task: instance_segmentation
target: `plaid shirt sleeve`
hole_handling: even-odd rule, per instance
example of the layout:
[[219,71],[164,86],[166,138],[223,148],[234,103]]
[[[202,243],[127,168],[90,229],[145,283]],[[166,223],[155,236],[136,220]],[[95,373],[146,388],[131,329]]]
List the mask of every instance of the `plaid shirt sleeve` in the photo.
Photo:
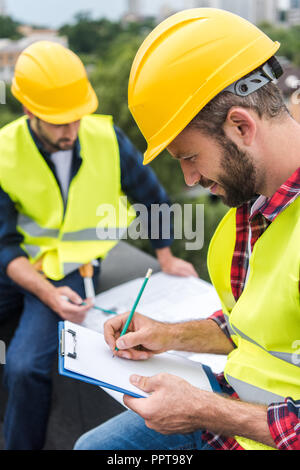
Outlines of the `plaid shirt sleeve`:
[[271,434],[278,449],[281,450],[300,450],[300,401],[294,401],[290,398],[287,398],[284,403],[270,405],[268,409],[268,422]]
[[143,158],[141,154],[131,142],[121,129],[116,126],[114,126],[119,146],[120,155],[121,177],[121,185],[124,192],[133,203],[143,204],[148,209],[148,232],[150,241],[154,249],[158,249],[170,246],[173,242],[173,227],[170,220],[170,237],[167,238],[166,234],[162,235],[162,214],[160,214],[158,224],[160,225],[153,230],[158,233],[158,237],[151,239],[151,219],[150,212],[152,204],[164,205],[162,204],[172,205],[165,190],[162,186],[153,170],[148,166],[143,166]]
[[219,327],[232,343],[235,348],[236,346],[232,340],[231,337],[227,324],[224,314],[222,310],[219,310],[217,311],[208,318],[216,322]]

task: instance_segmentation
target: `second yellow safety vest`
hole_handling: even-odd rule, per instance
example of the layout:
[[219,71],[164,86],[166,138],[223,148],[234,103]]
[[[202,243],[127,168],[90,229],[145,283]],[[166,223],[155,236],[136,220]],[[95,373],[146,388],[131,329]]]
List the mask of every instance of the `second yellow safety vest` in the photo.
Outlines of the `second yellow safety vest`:
[[[210,276],[220,298],[229,329],[236,348],[229,356],[225,369],[225,378],[244,402],[267,404],[282,402],[288,397],[296,400],[300,400],[300,309],[299,286],[300,256],[300,196],[275,219],[256,243],[250,261],[250,276],[241,296],[236,303],[231,288],[231,267],[236,238],[236,210],[230,210],[220,224],[211,242],[208,258]],[[237,440],[244,449],[267,449],[267,446],[237,436]]]
[[121,187],[119,147],[110,116],[93,115],[82,118],[79,133],[82,162],[80,169],[70,184],[67,206],[65,211],[60,189],[52,172],[37,148],[30,134],[25,116],[0,129],[0,183],[2,188],[14,202],[19,215],[18,220],[18,229],[24,237],[23,249],[27,252],[32,263],[43,257],[43,270],[47,277],[54,280],[60,280],[72,271],[96,258],[104,258],[117,242],[135,216],[134,210],[127,205],[127,200],[122,193]]

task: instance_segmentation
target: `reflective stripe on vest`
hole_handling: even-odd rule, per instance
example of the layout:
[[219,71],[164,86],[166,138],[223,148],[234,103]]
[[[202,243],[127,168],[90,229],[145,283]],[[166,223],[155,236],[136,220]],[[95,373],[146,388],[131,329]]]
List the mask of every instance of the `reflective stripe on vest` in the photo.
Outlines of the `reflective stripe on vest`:
[[268,351],[262,346],[252,339],[246,335],[241,331],[230,324],[228,316],[225,316],[228,329],[231,335],[232,336],[237,335],[242,338],[251,343],[256,345],[256,346],[261,348],[273,356],[286,362],[294,365],[300,367],[300,355],[296,351],[292,353],[287,353],[276,351]]
[[[94,241],[103,240],[118,241],[122,239],[127,230],[127,227],[117,228],[118,227],[106,228],[96,227],[94,228],[85,229],[77,232],[63,233],[61,240],[64,241]],[[59,230],[43,228],[38,225],[34,220],[22,214],[19,214],[17,224],[24,234],[28,234],[33,238],[58,238],[60,232]]]
[[[233,352],[229,354],[225,369],[225,377],[243,401],[268,405],[274,402],[282,402],[287,397],[300,400],[300,375],[299,371],[300,359],[299,349],[300,337],[300,312],[299,289],[300,253],[299,247],[300,233],[300,197],[276,218],[256,243],[250,261],[250,276],[241,297],[235,302],[231,289],[231,269],[236,237],[236,210],[230,210],[218,227],[210,245],[208,260],[210,276],[220,298],[228,326],[236,347]],[[247,449],[267,448],[259,444],[237,437],[238,442]]]
[[29,217],[23,214],[19,214],[18,216],[17,223],[18,227],[22,230],[24,234],[27,234],[31,236],[29,237],[36,238],[57,238],[59,235],[59,230],[55,229],[51,229],[43,228],[32,219]]
[[118,143],[110,116],[85,116],[81,121],[79,135],[82,162],[77,174],[70,183],[67,206],[65,211],[60,189],[52,172],[38,150],[30,134],[25,117],[19,119],[0,130],[0,184],[15,204],[19,214],[18,221],[18,229],[25,239],[22,245],[33,264],[43,255],[43,270],[47,277],[56,280],[62,279],[74,266],[78,267],[100,257],[105,258],[107,254],[123,236],[127,228],[135,217],[135,212],[128,204],[121,191],[120,160]]

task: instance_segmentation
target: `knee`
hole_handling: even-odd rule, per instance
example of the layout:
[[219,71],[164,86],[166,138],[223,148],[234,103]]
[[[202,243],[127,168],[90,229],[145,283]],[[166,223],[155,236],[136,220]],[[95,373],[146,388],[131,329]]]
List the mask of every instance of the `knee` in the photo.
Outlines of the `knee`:
[[74,446],[74,450],[114,450],[118,448],[115,446],[117,441],[119,445],[117,438],[115,441],[113,432],[108,426],[109,422],[106,422],[98,427],[89,431],[81,436],[77,441]]
[[20,384],[24,382],[32,373],[32,367],[29,361],[28,361],[23,357],[17,357],[11,354],[7,354],[6,363],[4,370],[4,380],[7,385],[10,385],[12,382]]
[[92,437],[92,431],[82,435],[76,442],[74,446],[74,450],[80,450],[78,451],[87,450],[99,450],[94,448],[92,442],[94,442],[94,440]]
[[26,354],[21,355],[17,355],[13,353],[8,353],[7,355],[5,368],[4,369],[4,382],[7,387],[14,385],[21,386],[34,381],[39,378],[46,379],[50,374],[40,365],[33,358]]

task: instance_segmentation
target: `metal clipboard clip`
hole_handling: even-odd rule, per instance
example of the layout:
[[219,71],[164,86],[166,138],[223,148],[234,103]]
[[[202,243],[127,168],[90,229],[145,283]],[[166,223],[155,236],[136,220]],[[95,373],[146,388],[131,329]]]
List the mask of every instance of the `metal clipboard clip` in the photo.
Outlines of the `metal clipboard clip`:
[[77,344],[76,332],[72,331],[74,330],[69,329],[66,331],[64,330],[66,329],[62,329],[61,333],[60,344],[60,352],[61,356],[65,356],[65,336],[66,332],[71,334],[73,338],[73,351],[72,353],[68,353],[67,356],[73,359],[75,359],[77,358],[77,354],[76,350]]

